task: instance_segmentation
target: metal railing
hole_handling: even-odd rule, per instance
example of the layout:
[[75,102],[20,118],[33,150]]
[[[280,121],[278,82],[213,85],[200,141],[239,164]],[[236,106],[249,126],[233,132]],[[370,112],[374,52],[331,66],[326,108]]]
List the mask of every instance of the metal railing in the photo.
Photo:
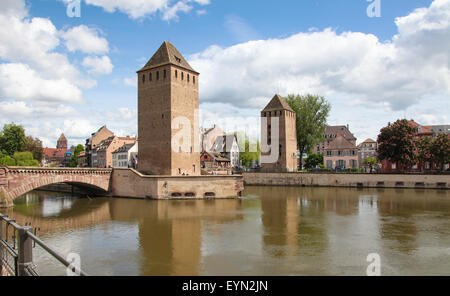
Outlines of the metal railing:
[[87,274],[80,269],[75,267],[62,256],[54,250],[33,233],[31,226],[21,226],[17,224],[15,220],[11,219],[6,215],[0,214],[0,275],[19,276],[39,276],[36,270],[36,266],[33,262],[33,243],[38,245],[49,254],[67,268],[70,268],[72,272],[81,276],[87,276]]

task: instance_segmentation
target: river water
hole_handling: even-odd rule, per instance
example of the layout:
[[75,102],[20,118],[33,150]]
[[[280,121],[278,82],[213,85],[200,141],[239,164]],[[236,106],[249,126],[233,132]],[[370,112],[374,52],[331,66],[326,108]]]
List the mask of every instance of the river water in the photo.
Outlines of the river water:
[[[322,188],[270,187],[246,186],[243,199],[217,200],[161,201],[114,198],[80,198],[69,194],[34,191],[16,200],[14,209],[3,212],[14,218],[21,224],[28,222],[40,227],[39,236],[48,244],[65,256],[72,252],[80,255],[82,269],[92,275],[366,275],[368,254],[379,254],[381,275],[450,275],[450,192],[443,190]],[[34,254],[39,273],[45,275],[64,275],[67,271],[57,262],[36,246]]]

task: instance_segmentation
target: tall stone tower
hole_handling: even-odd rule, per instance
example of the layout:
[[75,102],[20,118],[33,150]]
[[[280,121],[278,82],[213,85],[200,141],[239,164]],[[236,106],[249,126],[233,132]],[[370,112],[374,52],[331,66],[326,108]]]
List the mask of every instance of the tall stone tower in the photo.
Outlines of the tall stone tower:
[[[138,71],[138,131],[139,139],[138,162],[138,170],[146,174],[161,175],[200,175],[200,155],[198,147],[199,143],[195,143],[198,139],[198,118],[194,116],[198,107],[198,81],[199,73],[194,70],[174,46],[166,40],[142,69]],[[172,144],[172,138],[180,133],[180,128],[172,128],[173,121],[180,122],[180,116],[183,124],[188,120],[190,124],[190,131],[188,130],[190,137],[190,143],[178,141],[179,144]],[[189,128],[185,125],[178,127]]]
[[64,134],[65,133],[62,133],[57,142],[57,149],[67,149],[68,145],[68,142]]
[[[272,171],[279,171],[283,172],[290,171],[297,171],[297,144],[296,121],[296,114],[283,97],[277,94],[272,99],[266,107],[261,112],[261,118],[267,118],[267,124],[262,119],[261,129],[267,129],[267,141],[269,146],[276,143],[273,138],[275,134],[273,130],[271,130],[273,117],[277,117],[279,120],[279,150],[278,161],[271,163],[262,163],[263,170]],[[262,153],[262,155],[268,155],[271,153]]]

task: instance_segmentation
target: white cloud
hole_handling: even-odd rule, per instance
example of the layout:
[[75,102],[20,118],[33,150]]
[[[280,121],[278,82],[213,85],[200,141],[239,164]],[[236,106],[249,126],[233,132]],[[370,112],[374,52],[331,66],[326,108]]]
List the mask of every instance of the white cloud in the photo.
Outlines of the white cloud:
[[166,9],[163,13],[162,19],[167,21],[170,20],[175,19],[173,20],[178,20],[178,13],[181,12],[185,12],[185,13],[189,12],[192,8],[193,7],[189,5],[184,2],[180,1],[174,5]]
[[196,11],[196,12],[198,16],[203,15],[207,13],[207,10],[203,9],[199,10]]
[[137,79],[134,75],[133,77],[124,78],[123,81],[123,83],[127,86],[133,87],[137,87]]
[[99,36],[99,31],[95,29],[88,27],[84,25],[79,25],[81,26],[74,27],[66,31],[61,33],[62,38],[66,41],[66,46],[69,50],[73,52],[78,50],[85,53],[96,54],[103,54],[109,51],[108,41],[106,39]]
[[87,57],[83,59],[82,64],[84,67],[88,69],[88,72],[92,74],[97,76],[100,75],[110,74],[111,73],[113,69],[113,65],[111,62],[110,58],[107,56],[103,56],[101,57]]
[[[450,24],[450,1],[436,0],[429,8],[417,10],[404,18],[399,18],[395,21],[399,27],[399,34],[390,42],[381,43],[375,35],[353,32],[337,33],[331,29],[315,32],[299,33],[286,38],[252,41],[225,48],[212,46],[200,53],[192,55],[189,60],[192,66],[201,73],[200,86],[202,91],[200,95],[202,101],[228,103],[243,107],[263,107],[275,92],[283,94],[308,92],[324,95],[328,97],[339,96],[352,100],[357,100],[370,106],[377,105],[386,106],[392,110],[401,110],[418,103],[426,96],[432,94],[450,95],[450,71],[449,56]],[[418,50],[412,51],[410,45],[418,47],[425,43],[429,48],[425,51]]]
[[116,10],[126,14],[133,19],[138,19],[155,15],[157,13],[161,13],[163,19],[166,20],[178,19],[178,12],[187,12],[191,10],[193,6],[188,4],[193,2],[199,5],[206,5],[210,3],[210,0],[181,0],[177,1],[163,0],[85,0],[86,4],[102,7],[106,11],[112,13],[116,11]]
[[40,77],[38,73],[25,64],[13,63],[9,63],[7,64],[0,64],[0,99],[6,99],[13,98],[19,100],[53,101],[56,102],[82,102],[82,94],[80,90],[69,82],[63,79],[44,79]]

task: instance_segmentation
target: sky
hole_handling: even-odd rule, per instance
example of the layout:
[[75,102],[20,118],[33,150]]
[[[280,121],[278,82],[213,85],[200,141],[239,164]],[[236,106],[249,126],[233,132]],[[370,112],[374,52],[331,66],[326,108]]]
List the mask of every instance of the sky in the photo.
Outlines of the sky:
[[450,124],[450,0],[281,0],[277,1],[193,0],[82,0],[77,7],[77,0],[1,0],[0,5],[0,125],[13,122],[24,126],[27,134],[41,139],[46,147],[55,147],[60,133],[66,134],[70,145],[83,144],[87,138],[104,124],[118,136],[136,135],[137,129],[137,91],[136,71],[142,67],[165,40],[174,44],[195,70],[199,72],[200,125],[206,127],[217,124],[227,131],[244,130],[253,135],[259,135],[259,112],[275,94],[317,94],[325,97],[332,107],[328,121],[330,125],[348,125],[360,143],[367,138],[375,139],[383,126],[400,118],[413,119],[423,125]]

